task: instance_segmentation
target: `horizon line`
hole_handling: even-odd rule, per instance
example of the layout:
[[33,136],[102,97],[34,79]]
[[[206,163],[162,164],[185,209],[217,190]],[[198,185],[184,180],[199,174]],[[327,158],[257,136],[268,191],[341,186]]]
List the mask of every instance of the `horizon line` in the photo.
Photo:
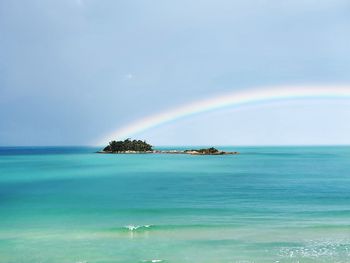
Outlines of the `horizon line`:
[[[324,147],[322,146],[328,147],[326,146],[333,147],[331,146],[340,147],[350,147],[350,143],[342,144],[330,144],[326,143],[324,144],[263,144],[259,145],[255,144],[235,144],[237,145],[229,144],[177,144],[171,145],[167,144],[167,145],[163,144],[157,145],[152,145],[152,147],[184,147],[188,146],[205,147],[211,146],[216,147]],[[105,145],[0,145],[0,148],[18,148],[22,147],[23,148],[28,147],[26,148],[33,147],[40,147],[44,148],[53,147],[59,148],[60,147],[84,147],[91,148],[106,147],[106,143]]]

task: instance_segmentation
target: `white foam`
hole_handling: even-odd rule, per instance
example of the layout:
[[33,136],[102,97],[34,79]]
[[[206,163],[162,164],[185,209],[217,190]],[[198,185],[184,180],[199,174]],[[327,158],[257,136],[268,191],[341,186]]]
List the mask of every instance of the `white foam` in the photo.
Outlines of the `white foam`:
[[131,231],[134,231],[138,229],[149,228],[153,225],[128,225],[124,227]]
[[350,245],[349,240],[342,241],[340,240],[319,240],[317,241],[312,241],[306,242],[303,246],[295,247],[285,247],[280,250],[280,256],[284,257],[295,258],[300,258],[317,259],[322,258],[327,259],[331,258],[334,260],[340,258],[344,258],[342,257],[349,258],[350,256]]

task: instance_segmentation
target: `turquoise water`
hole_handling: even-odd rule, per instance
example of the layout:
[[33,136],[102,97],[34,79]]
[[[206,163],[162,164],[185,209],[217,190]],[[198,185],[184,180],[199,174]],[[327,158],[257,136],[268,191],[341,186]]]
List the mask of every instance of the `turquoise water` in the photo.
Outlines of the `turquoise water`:
[[229,150],[239,150],[241,155],[213,156],[165,155],[111,155],[95,154],[93,148],[0,148],[0,262],[13,263],[22,263],[133,262],[252,262],[350,262],[350,147],[267,147],[223,148]]

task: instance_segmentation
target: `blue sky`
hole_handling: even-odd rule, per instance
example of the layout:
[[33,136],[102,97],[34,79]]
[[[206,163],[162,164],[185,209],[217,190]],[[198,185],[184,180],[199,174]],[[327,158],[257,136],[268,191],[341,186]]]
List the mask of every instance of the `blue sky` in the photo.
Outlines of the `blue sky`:
[[[13,1],[0,1],[0,145],[83,145],[92,143],[99,137],[140,118],[188,103],[227,92],[259,86],[287,84],[350,84],[350,5],[348,1],[299,0],[289,1],[231,1],[227,0],[205,1],[166,1],[162,0],[146,1],[63,0],[57,1]],[[287,102],[221,111],[193,117],[150,130],[139,136],[157,144],[350,144],[350,101],[319,101]],[[217,126],[226,128],[218,132]]]

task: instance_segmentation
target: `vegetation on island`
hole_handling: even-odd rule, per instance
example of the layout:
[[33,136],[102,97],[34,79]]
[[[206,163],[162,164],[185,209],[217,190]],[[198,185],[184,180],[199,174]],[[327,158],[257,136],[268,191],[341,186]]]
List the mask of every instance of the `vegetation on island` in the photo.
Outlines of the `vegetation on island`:
[[147,141],[135,140],[130,140],[130,138],[127,139],[123,141],[116,141],[114,140],[110,142],[108,146],[107,146],[102,150],[105,152],[109,152],[114,153],[131,151],[138,152],[143,152],[152,151],[152,145],[151,145],[145,142]]
[[213,147],[207,148],[187,150],[153,150],[153,146],[149,144],[145,141],[139,140],[131,140],[129,138],[123,141],[116,141],[114,140],[110,142],[108,146],[105,147],[102,151],[98,151],[98,153],[114,153],[119,154],[117,153],[123,154],[123,153],[127,154],[132,153],[143,153],[164,154],[178,154],[201,155],[221,155],[234,154],[238,154],[238,152],[229,152],[221,151]]
[[205,148],[197,150],[186,150],[185,152],[191,153],[206,154],[208,155],[213,154],[219,154],[220,152],[219,150],[213,147],[209,148]]

